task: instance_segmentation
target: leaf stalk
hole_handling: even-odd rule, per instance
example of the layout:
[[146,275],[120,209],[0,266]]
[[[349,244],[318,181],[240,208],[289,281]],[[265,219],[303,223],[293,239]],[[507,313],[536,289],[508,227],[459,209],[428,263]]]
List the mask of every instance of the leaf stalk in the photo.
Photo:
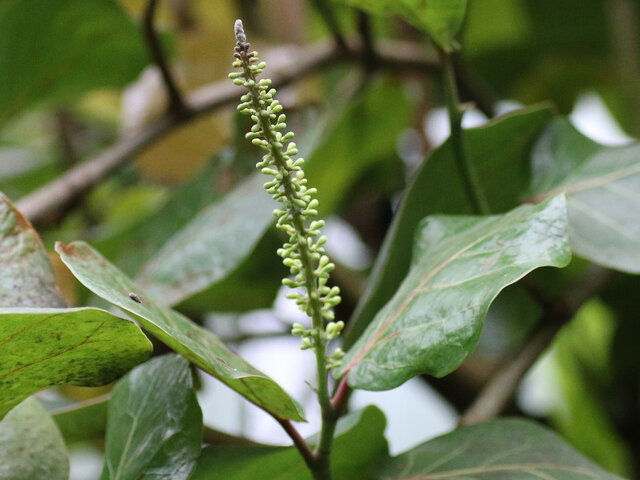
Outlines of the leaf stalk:
[[477,173],[469,155],[462,126],[463,112],[461,108],[452,55],[439,48],[449,120],[450,124],[450,138],[457,167],[462,178],[468,198],[476,214],[481,214],[485,215],[490,213],[490,209],[479,181]]

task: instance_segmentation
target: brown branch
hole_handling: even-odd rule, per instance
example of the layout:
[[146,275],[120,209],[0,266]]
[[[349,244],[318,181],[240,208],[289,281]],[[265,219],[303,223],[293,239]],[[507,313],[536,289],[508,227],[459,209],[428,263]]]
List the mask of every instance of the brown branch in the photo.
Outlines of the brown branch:
[[[111,172],[138,153],[161,138],[167,133],[188,121],[217,109],[237,102],[240,94],[236,86],[226,79],[198,89],[187,96],[185,100],[188,106],[188,114],[180,116],[174,115],[166,115],[152,122],[130,137],[124,138],[95,157],[71,169],[61,176],[18,201],[16,206],[27,218],[36,223],[51,213],[63,208],[79,195],[89,190]],[[311,73],[322,69],[334,62],[352,62],[360,60],[362,51],[359,44],[354,42],[348,51],[339,50],[329,43],[300,49],[297,54],[286,53],[286,58],[271,58],[270,68],[274,85],[280,87]],[[378,48],[378,59],[383,67],[392,70],[415,70],[429,73],[439,71],[437,60],[427,54],[424,49],[414,44],[405,42],[382,42]]]
[[187,106],[169,68],[163,48],[154,26],[154,19],[157,8],[158,0],[147,0],[145,11],[143,18],[143,34],[150,56],[160,71],[169,99],[169,110],[177,115],[184,115],[187,111]]
[[304,439],[290,421],[273,416],[282,427],[292,440],[295,446],[298,450],[311,471],[315,470],[316,460],[315,456]]
[[587,269],[585,273],[578,278],[565,294],[546,306],[538,328],[519,353],[492,377],[473,403],[462,416],[459,422],[460,426],[471,425],[488,420],[500,414],[505,408],[517,389],[525,375],[531,367],[551,343],[557,333],[566,323],[572,319],[584,303],[599,293],[611,280],[613,272],[591,264]]

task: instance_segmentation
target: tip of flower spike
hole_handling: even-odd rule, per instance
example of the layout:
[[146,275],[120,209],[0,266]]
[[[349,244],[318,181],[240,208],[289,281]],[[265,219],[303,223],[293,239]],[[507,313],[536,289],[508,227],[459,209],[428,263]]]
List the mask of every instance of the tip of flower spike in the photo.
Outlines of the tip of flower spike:
[[234,31],[236,39],[239,44],[243,44],[247,42],[246,36],[244,30],[243,23],[241,19],[237,19],[235,22],[234,27]]

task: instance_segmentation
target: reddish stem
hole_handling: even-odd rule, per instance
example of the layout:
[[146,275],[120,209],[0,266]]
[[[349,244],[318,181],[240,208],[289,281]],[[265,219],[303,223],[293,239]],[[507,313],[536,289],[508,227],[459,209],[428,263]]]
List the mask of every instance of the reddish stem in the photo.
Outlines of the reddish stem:
[[315,466],[315,456],[304,439],[293,425],[290,420],[283,419],[278,417],[274,417],[286,432],[292,440],[294,444],[299,451],[305,462],[313,472]]
[[344,375],[341,379],[335,394],[331,400],[331,403],[335,412],[340,416],[345,408],[352,391],[351,387],[347,384],[347,375]]

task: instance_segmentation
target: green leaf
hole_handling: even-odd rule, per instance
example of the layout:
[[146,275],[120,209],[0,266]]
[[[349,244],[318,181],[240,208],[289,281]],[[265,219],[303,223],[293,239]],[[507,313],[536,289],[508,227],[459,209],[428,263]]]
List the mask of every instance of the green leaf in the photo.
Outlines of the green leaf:
[[48,255],[42,244],[39,236],[31,224],[16,208],[4,194],[0,193],[0,263],[2,267],[2,276],[0,276],[0,307],[62,307],[66,306],[58,291]]
[[152,260],[146,266],[138,277],[138,282],[150,295],[166,304],[175,304],[206,288],[224,277],[238,266],[253,249],[273,221],[273,210],[278,206],[263,189],[264,180],[261,175],[255,174],[219,201],[209,206],[184,228],[175,234]]
[[605,471],[585,458],[552,432],[531,422],[517,419],[504,419],[460,429],[427,442],[410,451],[393,458],[382,467],[377,478],[387,480],[397,479],[410,480],[468,480],[472,478],[479,480],[520,480],[524,479],[575,480],[593,479],[604,480],[620,480],[620,478]]
[[[344,347],[350,348],[378,312],[390,299],[409,270],[414,233],[420,220],[428,215],[436,213],[447,213],[451,214],[472,213],[472,206],[468,204],[463,182],[458,173],[451,145],[448,140],[424,161],[413,182],[408,188],[388,232],[369,279],[366,291],[361,298],[343,337]],[[526,108],[497,119],[484,126],[464,131],[471,160],[476,166],[481,183],[492,211],[498,213],[507,211],[520,204],[520,197],[528,188],[530,181],[530,152],[535,140],[554,113],[547,105]]]
[[75,442],[103,440],[106,430],[108,400],[111,394],[106,394],[100,396],[59,408],[51,410],[51,414],[62,434],[67,445]]
[[120,380],[114,389],[109,405],[104,467],[101,478],[105,480],[148,480],[164,478],[175,480],[186,480],[194,468],[201,450],[202,436],[202,413],[194,392],[189,364],[184,358],[174,354],[155,358],[137,367]]
[[637,189],[640,184],[640,144],[636,143],[623,147],[607,147],[596,143],[579,133],[567,120],[558,119],[548,129],[538,143],[534,152],[532,189],[534,202],[555,195],[559,192],[566,192],[568,199],[568,213],[572,246],[575,253],[600,265],[631,273],[640,273],[640,196]]
[[525,205],[503,215],[489,216],[432,216],[425,219],[420,227],[411,270],[393,297],[380,312],[344,358],[343,365],[335,373],[336,377],[348,374],[348,382],[352,387],[373,390],[384,390],[394,388],[414,376],[425,373],[440,377],[449,373],[459,366],[475,347],[489,306],[502,289],[515,282],[534,269],[543,266],[564,267],[570,262],[570,253],[564,196],[560,195],[538,205]]
[[[197,470],[191,480],[233,480],[237,479],[268,480],[312,480],[311,474],[295,447],[247,446],[210,446],[203,449]],[[373,463],[388,457],[387,445],[384,435],[386,421],[382,412],[375,407],[370,406],[363,410],[352,413],[339,420],[332,451],[332,471],[334,480],[370,480],[374,478]]]
[[428,33],[435,42],[443,48],[450,49],[455,46],[455,37],[461,28],[465,15],[467,0],[345,0],[350,4],[375,14],[381,13],[402,15],[404,19]]
[[112,382],[136,365],[147,359],[152,349],[151,343],[134,323],[117,317],[103,310],[91,308],[53,309],[6,308],[0,310],[0,419],[4,416],[11,408],[28,396],[40,390],[57,385],[99,386]]
[[67,246],[60,243],[56,244],[56,250],[62,259],[79,281],[96,294],[133,315],[143,328],[174,350],[257,405],[273,415],[298,421],[303,419],[303,413],[300,407],[278,384],[231,351],[211,332],[200,327],[179,313],[154,301],[151,297],[142,292],[137,285],[86,243],[82,242],[74,242]]
[[48,413],[44,409],[34,398],[26,400],[17,407],[0,422],[0,480],[67,480],[69,475],[69,461],[64,441],[58,429]]
[[44,2],[34,2],[30,0],[5,0],[5,4],[0,12],[0,77],[2,81],[0,92],[0,125],[12,116],[24,109],[46,101],[58,101],[71,98],[96,87],[120,87],[134,79],[149,60],[139,30],[114,0],[51,0]]

